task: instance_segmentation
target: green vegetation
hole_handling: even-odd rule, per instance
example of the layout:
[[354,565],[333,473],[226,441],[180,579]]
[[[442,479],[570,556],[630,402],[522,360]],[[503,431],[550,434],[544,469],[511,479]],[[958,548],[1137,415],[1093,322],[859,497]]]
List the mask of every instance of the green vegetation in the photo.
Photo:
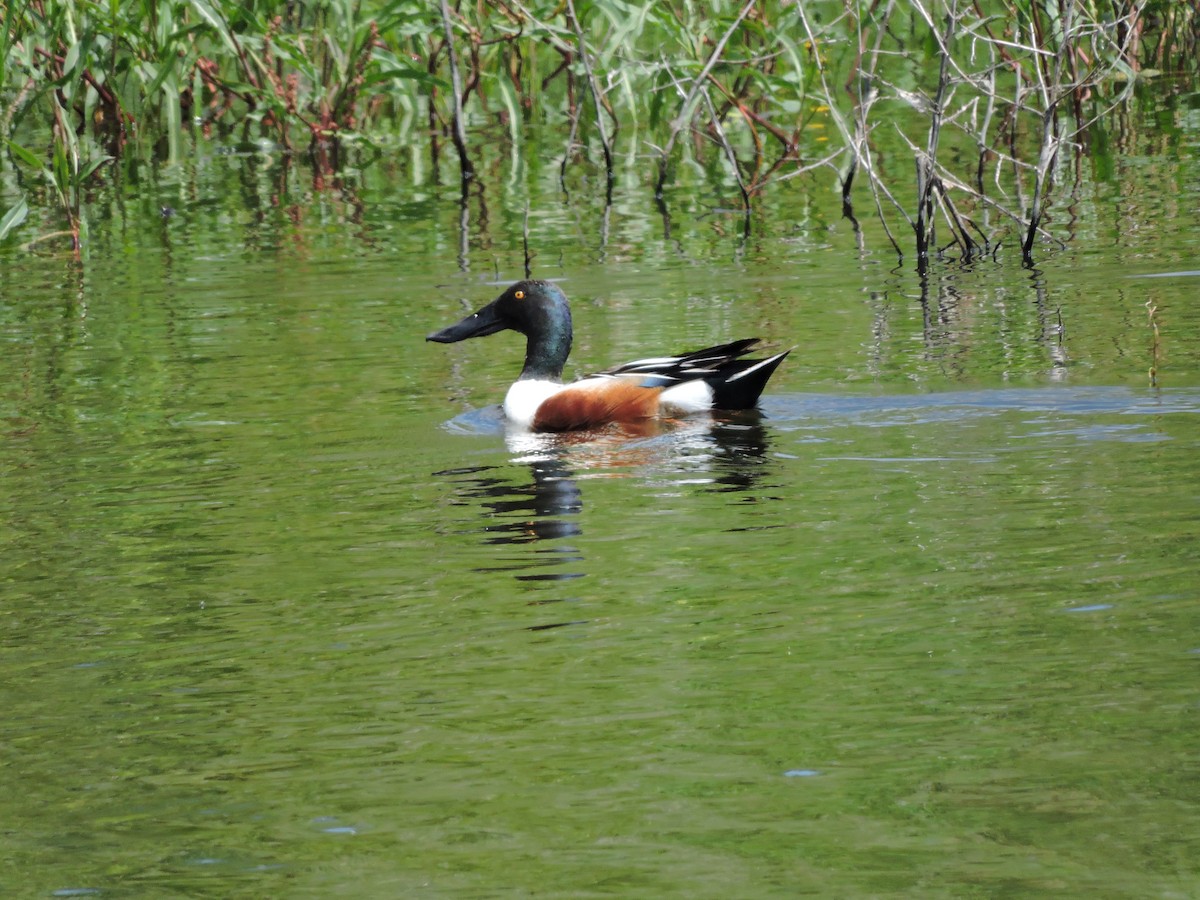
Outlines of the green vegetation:
[[[1043,230],[1043,215],[1054,196],[1054,174],[1064,152],[1081,152],[1091,123],[1127,98],[1136,79],[1167,70],[1195,69],[1199,3],[1136,0],[858,0],[794,3],[787,0],[592,0],[487,0],[474,4],[318,0],[309,4],[202,0],[60,0],[0,1],[0,44],[7,61],[0,79],[0,120],[17,189],[6,193],[0,239],[22,226],[31,201],[60,209],[75,248],[87,237],[87,187],[123,157],[178,160],[185,131],[223,144],[266,142],[287,152],[309,151],[319,172],[335,172],[347,147],[416,143],[438,164],[448,138],[456,149],[464,192],[473,183],[472,141],[503,139],[522,145],[524,125],[563,129],[562,166],[591,165],[611,178],[617,166],[644,167],[660,199],[681,161],[723,166],[749,217],[756,197],[781,181],[821,168],[837,174],[848,216],[869,202],[900,256],[913,250],[920,268],[939,252],[966,258],[995,251],[999,241],[1019,242],[1028,261]],[[876,159],[880,132],[901,136],[916,162],[915,171],[886,171]]]

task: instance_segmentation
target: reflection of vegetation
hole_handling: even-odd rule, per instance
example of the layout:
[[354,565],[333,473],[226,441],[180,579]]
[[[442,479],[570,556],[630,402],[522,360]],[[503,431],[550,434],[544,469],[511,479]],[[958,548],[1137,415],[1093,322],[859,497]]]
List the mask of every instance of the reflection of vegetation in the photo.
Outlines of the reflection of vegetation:
[[[43,178],[77,245],[86,227],[86,187],[110,159],[132,153],[178,159],[184,126],[224,141],[267,140],[286,151],[307,146],[321,172],[334,172],[346,141],[379,145],[399,140],[426,145],[436,164],[446,135],[456,143],[464,185],[473,173],[471,138],[495,122],[519,145],[522,122],[566,127],[562,163],[602,166],[610,182],[621,157],[637,166],[642,148],[653,148],[659,161],[656,189],[660,196],[678,164],[714,163],[723,166],[747,210],[768,187],[820,166],[836,170],[850,217],[856,200],[869,198],[898,253],[904,250],[892,228],[910,226],[919,268],[940,251],[967,258],[994,250],[1011,224],[1028,260],[1040,235],[1063,150],[1078,152],[1091,126],[1147,68],[1195,67],[1197,7],[1164,0],[863,0],[857,4],[763,0],[693,2],[501,0],[454,6],[324,0],[308,4],[182,0],[159,3],[51,3],[46,0],[0,0],[0,46],[7,60],[0,82],[0,120],[12,159]],[[879,142],[900,133],[916,161],[913,189],[879,165]],[[21,195],[0,220],[0,237],[21,225],[28,209]],[[427,133],[413,134],[416,121],[428,122]],[[30,143],[49,131],[44,150]]]

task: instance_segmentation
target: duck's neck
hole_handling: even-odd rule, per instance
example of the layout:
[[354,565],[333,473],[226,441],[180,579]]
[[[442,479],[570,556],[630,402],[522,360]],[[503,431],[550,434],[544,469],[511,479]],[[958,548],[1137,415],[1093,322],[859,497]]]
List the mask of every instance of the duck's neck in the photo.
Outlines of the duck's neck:
[[529,379],[559,382],[572,345],[572,327],[569,309],[565,305],[550,311],[540,327],[528,334],[526,355],[520,381]]

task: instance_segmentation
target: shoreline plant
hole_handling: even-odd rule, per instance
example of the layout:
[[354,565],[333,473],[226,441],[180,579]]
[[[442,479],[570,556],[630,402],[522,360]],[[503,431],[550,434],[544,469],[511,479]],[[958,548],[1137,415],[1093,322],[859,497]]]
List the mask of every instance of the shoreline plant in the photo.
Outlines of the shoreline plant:
[[[737,189],[747,230],[757,198],[784,181],[827,169],[841,192],[844,212],[857,229],[863,207],[871,209],[899,258],[913,257],[920,272],[939,256],[968,260],[1016,243],[1027,265],[1042,242],[1062,243],[1046,224],[1065,156],[1085,153],[1093,123],[1128,101],[1136,81],[1165,73],[1196,74],[1200,1],[1136,0],[589,0],[482,0],[478,3],[322,0],[306,4],[205,0],[5,0],[0,3],[0,47],[7,61],[0,79],[0,128],[17,192],[2,204],[0,240],[22,228],[32,203],[57,207],[66,225],[34,240],[68,235],[77,252],[87,237],[87,188],[127,157],[177,161],[186,129],[218,143],[267,143],[287,153],[307,152],[319,173],[336,173],[347,147],[366,146],[378,153],[400,140],[427,151],[439,180],[446,146],[453,146],[464,200],[476,189],[473,143],[501,132],[519,148],[524,125],[563,129],[562,180],[572,165],[603,171],[608,203],[617,167],[646,167],[646,183],[662,204],[681,159],[716,161]],[[883,137],[912,153],[911,176],[879,161]]]

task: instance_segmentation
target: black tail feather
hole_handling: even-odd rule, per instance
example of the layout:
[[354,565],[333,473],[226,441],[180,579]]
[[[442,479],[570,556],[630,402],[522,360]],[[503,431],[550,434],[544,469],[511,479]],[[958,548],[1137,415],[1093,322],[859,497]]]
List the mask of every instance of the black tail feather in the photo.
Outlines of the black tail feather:
[[787,350],[765,359],[757,360],[730,360],[711,376],[704,379],[714,391],[713,408],[724,410],[740,410],[753,408],[776,369],[791,351]]
[[759,342],[757,338],[750,338],[667,357],[660,357],[634,361],[600,373],[608,375],[637,375],[643,377],[645,385],[663,387],[694,379],[703,380],[713,390],[713,408],[724,410],[753,409],[771,376],[790,350],[762,359],[744,359]]

